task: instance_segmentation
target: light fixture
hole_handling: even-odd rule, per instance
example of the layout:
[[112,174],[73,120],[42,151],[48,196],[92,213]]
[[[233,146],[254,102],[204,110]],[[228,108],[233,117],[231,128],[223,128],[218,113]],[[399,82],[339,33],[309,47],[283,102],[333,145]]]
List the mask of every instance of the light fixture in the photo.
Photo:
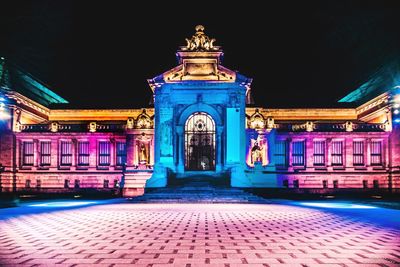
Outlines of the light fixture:
[[10,118],[10,117],[6,109],[6,106],[4,102],[6,101],[4,97],[2,96],[0,96],[0,120],[2,120]]

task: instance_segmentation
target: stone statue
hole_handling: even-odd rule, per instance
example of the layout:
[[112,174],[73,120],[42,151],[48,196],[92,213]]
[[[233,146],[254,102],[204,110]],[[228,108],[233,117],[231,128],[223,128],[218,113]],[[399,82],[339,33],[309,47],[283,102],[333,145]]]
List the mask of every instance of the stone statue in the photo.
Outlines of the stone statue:
[[274,118],[272,117],[268,117],[267,120],[267,130],[269,130],[273,129],[275,125],[274,120]]
[[127,129],[133,129],[134,127],[134,119],[132,118],[128,118],[127,121]]
[[251,158],[253,165],[256,162],[262,162],[263,160],[262,149],[261,145],[260,147],[257,141],[256,141],[253,146],[251,150]]
[[140,143],[139,150],[139,164],[146,164],[147,162],[147,152],[146,145],[144,143]]
[[269,164],[268,149],[268,144],[267,140],[259,136],[257,139],[251,139],[251,144],[249,148],[249,152],[246,161],[249,166],[254,167],[255,163],[260,163],[260,166],[265,166]]
[[95,122],[90,122],[89,125],[89,132],[96,132],[97,127],[97,123]]
[[53,132],[57,132],[58,130],[58,126],[59,126],[57,122],[52,122],[50,125],[50,131]]
[[345,124],[346,131],[349,132],[353,131],[353,123],[351,121],[347,121]]

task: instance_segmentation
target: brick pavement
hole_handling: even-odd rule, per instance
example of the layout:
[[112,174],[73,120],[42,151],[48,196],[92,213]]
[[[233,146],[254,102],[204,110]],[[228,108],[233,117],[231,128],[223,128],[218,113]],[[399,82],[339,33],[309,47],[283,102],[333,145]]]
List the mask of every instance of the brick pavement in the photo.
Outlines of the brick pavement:
[[149,267],[164,266],[219,266],[224,267],[247,266],[298,266],[302,267],[321,266],[363,267],[374,266],[400,266],[400,233],[398,229],[384,228],[320,210],[292,206],[268,204],[154,204],[127,203],[102,205],[37,214],[25,215],[0,221],[0,266],[145,266]]

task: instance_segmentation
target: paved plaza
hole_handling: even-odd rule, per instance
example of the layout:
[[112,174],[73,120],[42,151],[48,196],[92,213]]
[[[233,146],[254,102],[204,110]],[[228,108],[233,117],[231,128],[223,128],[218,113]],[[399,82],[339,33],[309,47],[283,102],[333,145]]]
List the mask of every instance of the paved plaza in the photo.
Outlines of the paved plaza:
[[385,225],[380,223],[383,218],[376,218],[376,223],[362,219],[363,214],[373,214],[376,210],[379,217],[385,214],[392,217],[400,214],[400,211],[358,206],[351,207],[352,213],[340,213],[340,207],[330,209],[313,205],[279,204],[236,204],[180,203],[170,204],[150,203],[132,203],[123,200],[121,203],[111,202],[96,203],[80,202],[82,206],[74,206],[74,202],[63,205],[44,203],[0,210],[0,266],[7,266],[167,266],[220,266],[224,267],[245,266],[360,266],[400,266],[400,231],[396,224]]

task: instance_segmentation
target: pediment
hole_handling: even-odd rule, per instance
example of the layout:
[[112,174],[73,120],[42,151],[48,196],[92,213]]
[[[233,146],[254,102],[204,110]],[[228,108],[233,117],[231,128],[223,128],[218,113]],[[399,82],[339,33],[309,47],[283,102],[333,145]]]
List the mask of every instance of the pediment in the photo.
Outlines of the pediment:
[[166,83],[171,82],[187,81],[192,80],[207,81],[236,82],[236,73],[222,66],[217,64],[217,61],[213,62],[209,60],[197,60],[195,61],[185,61],[180,65],[168,71],[163,74],[163,78]]

